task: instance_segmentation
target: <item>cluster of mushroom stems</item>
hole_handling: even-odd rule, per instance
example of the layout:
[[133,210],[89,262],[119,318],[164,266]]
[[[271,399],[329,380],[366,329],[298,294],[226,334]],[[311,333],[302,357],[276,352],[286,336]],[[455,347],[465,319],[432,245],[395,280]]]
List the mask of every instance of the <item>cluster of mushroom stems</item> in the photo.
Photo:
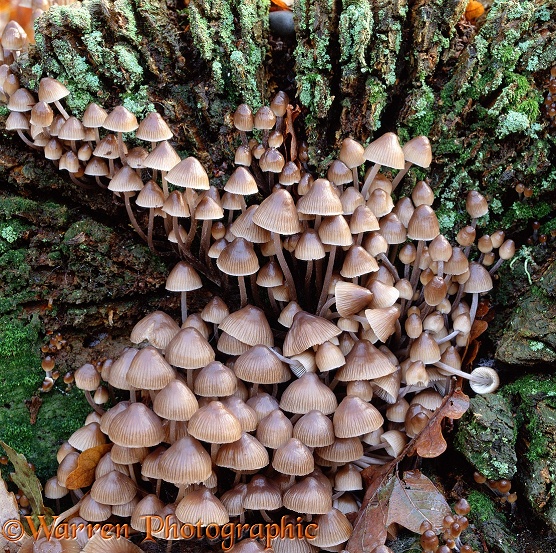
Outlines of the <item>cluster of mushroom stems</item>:
[[[179,523],[221,524],[254,519],[257,511],[266,522],[284,514],[318,524],[317,538],[298,542],[296,551],[342,551],[353,530],[346,515],[360,507],[363,468],[395,460],[426,426],[457,378],[467,379],[475,393],[491,393],[498,385],[497,372],[487,366],[464,372],[461,357],[472,332],[480,296],[492,290],[492,275],[516,250],[501,230],[478,237],[477,220],[488,213],[487,199],[473,189],[465,200],[470,223],[459,230],[453,243],[440,233],[431,186],[419,180],[409,195],[396,194],[397,187],[413,164],[427,169],[432,157],[429,139],[420,135],[402,146],[391,131],[365,146],[347,137],[323,179],[311,174],[305,144],[298,145],[291,119],[292,106],[283,91],[255,113],[243,103],[232,116],[241,141],[235,153],[235,169],[221,190],[211,185],[207,172],[195,157],[181,159],[170,143],[173,133],[160,114],[152,112],[141,121],[121,105],[109,112],[92,103],[80,119],[68,114],[61,102],[69,93],[62,83],[50,78],[41,79],[37,95],[19,86],[18,78],[7,65],[0,66],[0,86],[10,111],[6,128],[17,132],[28,145],[42,152],[81,187],[107,189],[124,200],[131,224],[154,252],[172,247],[181,258],[168,277],[166,288],[181,295],[181,325],[159,310],[144,317],[131,332],[131,346],[116,361],[81,366],[73,376],[95,411],[60,449],[58,474],[46,484],[46,497],[63,498],[67,477],[76,469],[80,452],[104,444],[114,444],[98,463],[91,489],[72,491],[77,502],[71,513],[91,522],[129,516],[134,530],[145,531],[141,517],[163,513]],[[214,295],[199,313],[189,313],[186,295],[203,287],[202,276],[222,288],[224,298]],[[276,540],[272,547],[279,553],[294,548],[287,540]],[[148,145],[128,148],[123,138],[144,141]],[[258,541],[244,546],[258,549]],[[239,291],[239,309],[233,301]]]

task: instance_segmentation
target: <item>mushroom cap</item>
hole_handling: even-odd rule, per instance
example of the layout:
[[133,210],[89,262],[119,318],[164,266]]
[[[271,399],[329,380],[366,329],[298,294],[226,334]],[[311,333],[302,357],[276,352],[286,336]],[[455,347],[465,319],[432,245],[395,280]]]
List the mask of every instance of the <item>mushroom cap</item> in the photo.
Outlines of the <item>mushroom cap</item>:
[[40,80],[38,93],[39,101],[50,103],[57,101],[69,95],[70,91],[60,82],[56,79],[45,77]]
[[397,169],[403,169],[405,166],[405,158],[404,153],[399,143],[398,136],[390,131],[372,142],[364,149],[364,158],[374,163]]
[[188,432],[194,437],[205,442],[221,444],[234,442],[240,439],[242,431],[240,422],[220,401],[212,401],[207,405],[203,406],[194,413],[188,423]]
[[346,357],[346,364],[337,371],[336,378],[341,381],[371,380],[391,374],[397,370],[396,366],[391,363],[387,356],[367,340],[362,340],[357,341]]
[[272,384],[286,382],[291,379],[291,373],[284,363],[266,346],[260,345],[255,345],[237,358],[234,364],[234,371],[237,377],[247,382],[262,384]]
[[270,241],[270,232],[253,223],[253,218],[259,206],[255,204],[256,205],[249,206],[233,223],[231,227],[231,231],[234,236],[243,238],[253,243],[264,243]]
[[[68,439],[69,444],[76,449],[80,451],[83,451],[106,443],[106,437],[100,429],[99,423],[93,422],[82,427],[76,430]],[[66,481],[62,482],[59,477],[60,484],[64,485]]]
[[173,366],[185,369],[195,369],[203,367],[215,359],[215,352],[206,339],[195,328],[187,327],[179,331],[170,342],[166,349],[166,360]]
[[179,439],[166,450],[160,457],[158,463],[158,477],[163,479],[168,482],[180,485],[198,483],[205,481],[210,475],[212,471],[212,464],[210,456],[199,441],[191,436],[186,436]]
[[325,179],[320,178],[315,180],[312,186],[308,192],[297,201],[297,209],[300,213],[327,216],[339,215],[343,214],[343,207],[340,199],[333,188],[331,182]]
[[124,133],[131,132],[137,129],[139,125],[135,116],[135,115],[122,105],[118,105],[111,111],[105,119],[102,126],[104,128],[113,132],[120,132]]
[[239,439],[230,443],[226,443],[219,448],[217,455],[215,465],[228,468],[234,471],[257,471],[269,465],[269,458],[268,453],[263,444],[257,439],[250,434],[242,432]]
[[469,293],[482,293],[490,291],[493,287],[493,284],[491,276],[488,271],[483,265],[472,261],[469,266],[470,275],[464,286],[464,292]]
[[157,142],[165,140],[169,140],[172,138],[173,134],[167,124],[159,113],[155,112],[150,112],[139,124],[135,134],[136,138],[150,142]]
[[257,426],[256,437],[264,446],[272,449],[276,449],[288,441],[293,435],[293,426],[291,422],[285,415],[282,410],[278,409],[273,411],[261,420]]
[[369,403],[362,400],[358,397],[350,396],[346,396],[342,401],[334,414],[333,423],[335,435],[340,438],[347,438],[359,436],[375,430],[382,426],[384,419],[376,408]]
[[342,333],[341,330],[335,325],[326,319],[311,314],[304,311],[299,311],[294,315],[292,324],[285,338],[283,347],[285,355],[289,357],[300,353],[316,345],[319,345]]
[[428,168],[432,160],[432,148],[429,139],[425,136],[417,136],[407,142],[402,149],[406,161],[423,168]]
[[238,130],[243,131],[253,131],[254,117],[251,108],[246,104],[241,104],[237,107],[233,117],[234,125]]
[[108,114],[102,107],[95,103],[90,103],[85,110],[82,119],[83,125],[88,128],[97,128],[102,126]]
[[206,487],[187,493],[177,506],[175,514],[180,521],[187,524],[195,524],[200,523],[203,528],[209,524],[223,525],[229,523],[229,515],[222,503]]
[[280,473],[295,476],[303,476],[311,473],[314,469],[314,459],[310,450],[302,442],[295,438],[291,438],[288,442],[276,449],[274,455],[272,462],[273,468]]
[[308,447],[322,447],[330,445],[334,442],[335,436],[332,421],[319,410],[312,410],[301,417],[295,424],[293,430],[293,437],[299,440]]
[[413,240],[432,240],[440,234],[439,224],[435,213],[430,206],[423,204],[415,208],[415,209],[408,224],[407,237]]
[[322,383],[315,373],[306,373],[298,379],[293,381],[283,392],[280,402],[280,408],[285,411],[297,414],[305,414],[312,410],[318,410],[327,415],[333,413],[338,406],[336,396],[329,387]]
[[179,332],[180,328],[178,324],[168,315],[161,311],[154,311],[143,318],[135,325],[131,333],[130,338],[131,342],[137,344],[147,340],[150,344],[159,349],[164,350],[173,337]]
[[190,291],[198,289],[202,287],[202,282],[200,277],[196,270],[188,263],[180,260],[174,267],[168,276],[166,282],[166,289],[175,292]]
[[180,161],[170,170],[166,176],[166,180],[170,183],[180,187],[190,188],[197,190],[209,190],[210,185],[208,176],[204,168],[196,158],[192,157],[188,157]]
[[[157,183],[152,180],[149,180],[140,191],[135,201],[137,206],[150,209],[161,208],[164,204],[165,199],[163,191]],[[141,180],[132,168],[127,165],[129,171],[133,172],[139,180]]]
[[[113,192],[130,192],[141,191],[144,187],[142,180],[132,168],[127,165],[125,165],[115,173],[108,186],[108,189]],[[85,174],[91,174],[94,166],[94,173],[99,172],[96,165],[92,165],[90,161],[85,170]]]
[[128,370],[126,376],[127,381],[133,388],[147,390],[160,390],[172,381],[176,375],[174,370],[154,346],[147,346],[136,354],[131,362]]
[[153,410],[157,415],[166,420],[187,421],[199,409],[197,399],[193,393],[181,379],[177,378],[168,383],[157,393],[153,403]]
[[[180,163],[180,157],[172,146],[166,141],[162,141],[150,152],[143,162],[144,167],[155,169],[162,171],[169,171]],[[175,184],[167,178],[168,182]]]
[[324,514],[328,512],[332,507],[332,495],[329,489],[325,487],[314,477],[309,476],[304,478],[299,482],[295,484],[284,493],[283,499],[283,503],[285,507],[297,513]]
[[260,344],[270,347],[274,346],[274,340],[272,331],[264,313],[261,309],[251,305],[248,305],[243,308],[228,315],[220,324],[219,329],[243,343],[252,346]]
[[345,138],[342,142],[339,158],[348,168],[354,168],[362,165],[365,161],[363,146],[356,141],[350,138]]
[[236,168],[224,186],[224,190],[233,194],[246,195],[256,194],[259,191],[255,180],[249,170],[242,166]]
[[132,403],[128,407],[113,418],[108,429],[108,434],[111,440],[116,444],[129,447],[149,447],[157,445],[164,440],[164,432],[160,418],[142,403]]
[[472,376],[481,378],[481,381],[470,380],[470,386],[475,393],[482,394],[492,393],[498,388],[500,383],[498,373],[493,368],[481,366],[474,369],[471,373]]
[[301,231],[301,227],[294,200],[289,192],[284,189],[277,189],[261,203],[253,217],[253,221],[258,225],[264,229],[284,235],[290,235],[295,234]]
[[224,248],[217,259],[216,263],[219,269],[226,274],[233,276],[247,276],[256,273],[259,269],[259,261],[252,244],[243,238],[236,238]]
[[137,490],[136,485],[131,478],[116,470],[113,470],[99,478],[94,482],[90,491],[90,495],[96,502],[107,505],[122,505],[131,501],[136,494]]

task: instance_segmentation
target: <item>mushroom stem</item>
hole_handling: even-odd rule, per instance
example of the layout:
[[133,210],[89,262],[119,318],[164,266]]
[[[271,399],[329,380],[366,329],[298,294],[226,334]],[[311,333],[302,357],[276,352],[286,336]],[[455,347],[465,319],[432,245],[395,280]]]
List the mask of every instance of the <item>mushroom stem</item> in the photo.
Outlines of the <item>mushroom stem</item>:
[[92,407],[94,411],[100,415],[103,415],[105,412],[100,406],[95,403],[91,395],[90,391],[86,390],[85,391],[85,397],[90,406]]
[[267,289],[269,301],[273,310],[276,315],[279,315],[280,311],[273,293],[272,288]]
[[399,183],[407,173],[411,166],[412,166],[412,162],[406,161],[405,164],[404,169],[400,170],[392,182],[392,192],[393,192]]
[[121,162],[123,166],[127,165],[127,161],[125,155],[123,140],[123,133],[121,132],[117,132],[117,137],[118,151]]
[[220,447],[220,444],[216,443],[211,443],[211,457],[213,464],[215,464],[218,451]]
[[29,140],[20,129],[17,129],[17,133],[23,142],[29,146],[30,147],[36,150],[39,150],[43,149],[41,148]]
[[499,258],[489,271],[489,274],[492,276],[499,268],[502,264],[504,260],[501,258]]
[[258,287],[256,283],[256,273],[254,273],[250,275],[250,284],[254,302],[256,306],[262,306],[261,298],[260,295]]
[[323,317],[324,317],[327,311],[330,307],[336,303],[336,296],[332,296],[332,297],[328,299],[322,307],[319,313],[318,312],[318,316]]
[[313,269],[314,263],[312,259],[307,262],[307,264],[306,273],[304,282],[304,286],[305,296],[309,298],[310,292],[310,283],[313,271]]
[[411,274],[410,283],[415,293],[417,283],[418,281],[420,272],[419,265],[423,250],[425,242],[424,240],[419,240],[416,252],[416,256],[413,265],[413,269]]
[[154,216],[154,208],[149,208],[148,229],[147,238],[149,249],[150,249],[152,253],[156,253],[156,251],[153,244],[153,238]]
[[451,341],[451,339],[455,338],[459,333],[459,331],[455,330],[453,332],[441,339],[436,341],[438,345]]
[[472,302],[470,309],[470,315],[469,313],[471,327],[472,327],[474,322],[477,310],[478,304],[478,293],[473,293]]
[[361,192],[365,200],[368,200],[367,195],[370,187],[377,174],[381,167],[378,163],[373,166],[365,180],[363,187]]
[[264,509],[260,509],[259,511],[263,519],[268,523],[273,523],[273,521],[269,515],[268,515]]
[[244,276],[238,276],[238,280],[240,293],[241,308],[245,307],[247,305],[248,301],[245,282]]
[[133,193],[131,192],[123,192],[124,200],[129,219],[133,226],[135,230],[144,241],[149,242],[147,237],[139,226],[135,217],[132,210],[129,199]]
[[182,291],[181,294],[181,310],[182,324],[185,323],[185,319],[186,321],[188,315],[186,314],[188,313],[187,306],[187,291]]
[[297,360],[293,360],[286,357],[277,352],[274,348],[270,348],[276,357],[281,361],[289,365],[291,370],[299,379],[302,375],[306,373],[306,369],[301,362]]
[[335,258],[337,246],[333,244],[330,253],[326,272],[319,300],[316,311],[319,312],[325,302],[328,295],[328,290],[332,274]]
[[208,252],[210,241],[211,232],[212,224],[212,220],[208,219],[203,221],[201,235],[199,255],[200,260],[204,258],[208,267],[210,265],[210,261],[208,257]]
[[178,487],[178,492],[175,503],[177,504],[178,503],[182,500],[185,495],[186,491],[189,486],[188,484],[180,484]]
[[286,285],[288,288],[290,297],[290,301],[297,301],[297,297],[295,285],[292,274],[287,263],[283,253],[280,235],[275,232],[271,233],[274,244],[275,249],[275,253],[282,271],[285,277],[286,281]]
[[454,368],[440,361],[434,363],[435,366],[451,374],[451,375],[458,376],[473,382],[483,382],[485,379],[460,370]]
[[352,168],[353,181],[353,185],[356,191],[359,191],[359,184],[358,171],[358,167],[353,167],[355,168]]
[[64,118],[66,121],[70,117],[66,110],[64,109],[59,100],[56,100],[54,103],[57,108],[60,112],[61,114]]
[[382,262],[392,275],[395,281],[396,282],[400,280],[400,278],[396,268],[395,267],[386,256],[385,254],[381,252],[377,256]]

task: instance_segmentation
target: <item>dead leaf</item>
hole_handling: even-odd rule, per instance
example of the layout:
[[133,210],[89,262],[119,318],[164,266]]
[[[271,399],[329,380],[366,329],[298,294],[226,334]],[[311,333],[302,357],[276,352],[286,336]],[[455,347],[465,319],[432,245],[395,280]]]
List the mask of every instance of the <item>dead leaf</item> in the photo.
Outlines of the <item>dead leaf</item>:
[[18,486],[29,500],[32,513],[37,516],[50,514],[50,510],[45,509],[42,496],[42,487],[36,475],[30,467],[28,462],[24,455],[18,453],[2,441],[0,441],[0,446],[5,450],[8,457],[16,471],[10,475],[14,484]]
[[39,395],[34,395],[30,400],[26,400],[25,403],[30,413],[30,423],[31,425],[35,424],[37,419],[38,413],[42,404],[42,400]]
[[473,324],[470,332],[470,336],[469,340],[470,342],[474,341],[487,330],[488,326],[487,321],[476,319]]
[[372,551],[377,547],[385,544],[387,536],[387,527],[388,505],[394,482],[393,470],[396,463],[392,462],[379,467],[373,465],[362,472],[368,487],[362,505],[354,525],[354,530],[351,537],[346,546],[346,551],[350,553],[360,553]]
[[436,410],[431,418],[429,423],[417,437],[414,444],[413,449],[420,457],[431,458],[436,457],[443,453],[446,449],[447,445],[442,433],[441,425],[444,418],[455,419],[460,419],[467,410],[469,406],[469,397],[458,388],[453,393],[445,398],[441,406]]
[[69,474],[66,480],[66,488],[72,490],[87,487],[93,484],[95,476],[95,469],[100,460],[106,453],[110,451],[112,444],[103,444],[83,451],[78,458],[77,467]]
[[2,532],[0,532],[0,550],[16,553],[21,547],[21,541],[12,541],[5,536],[6,532],[14,538],[20,534],[21,526],[16,522],[20,520],[19,513],[18,504],[14,494],[8,491],[7,487],[3,479],[0,478],[0,528],[2,528]]
[[443,527],[442,523],[445,516],[451,514],[451,510],[444,496],[429,479],[417,470],[404,472],[403,479],[399,479],[396,474],[393,478],[393,487],[388,505],[388,516],[386,520],[386,526],[396,523],[415,533],[420,533],[420,528],[423,522],[429,521],[436,533],[440,532]]

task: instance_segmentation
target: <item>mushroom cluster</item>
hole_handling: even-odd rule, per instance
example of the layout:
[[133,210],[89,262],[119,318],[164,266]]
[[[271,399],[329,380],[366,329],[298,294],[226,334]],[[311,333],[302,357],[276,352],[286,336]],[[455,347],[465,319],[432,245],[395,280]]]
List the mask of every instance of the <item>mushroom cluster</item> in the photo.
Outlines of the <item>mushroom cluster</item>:
[[[37,101],[7,68],[1,74],[0,85],[9,102],[8,127],[54,162],[81,186],[106,188],[124,199],[131,223],[153,251],[166,244],[156,239],[163,229],[181,259],[169,274],[166,288],[181,295],[181,325],[162,311],[149,314],[132,329],[131,346],[114,362],[82,365],[73,376],[95,410],[58,452],[59,470],[46,489],[47,497],[63,497],[69,475],[77,469],[79,453],[103,444],[113,444],[96,466],[94,483],[85,495],[79,490],[79,516],[96,523],[114,516],[131,518],[131,525],[142,532],[146,514],[163,514],[183,524],[221,524],[260,516],[270,522],[280,515],[299,516],[318,525],[318,537],[298,547],[339,552],[352,532],[346,513],[358,510],[363,468],[395,460],[424,428],[457,377],[467,379],[475,393],[491,393],[498,385],[497,372],[487,366],[464,372],[461,355],[472,334],[480,296],[493,288],[492,275],[516,250],[501,230],[478,237],[477,220],[488,213],[487,199],[472,189],[465,200],[470,224],[458,230],[454,244],[440,233],[431,186],[420,180],[409,195],[396,197],[396,188],[412,165],[428,168],[432,155],[428,138],[419,135],[401,147],[395,133],[386,133],[365,147],[347,137],[323,179],[311,175],[305,145],[297,144],[289,98],[282,92],[255,113],[243,103],[232,117],[241,140],[235,155],[235,169],[221,191],[212,185],[202,164],[192,156],[182,160],[170,144],[172,132],[161,116],[153,112],[140,122],[121,105],[109,112],[91,103],[80,120],[68,114],[60,102],[68,92],[62,84],[48,77],[40,81]],[[203,287],[202,275],[221,286],[227,301],[214,295],[199,314],[188,312],[187,293]],[[130,133],[151,146],[127,148],[122,134]],[[141,228],[133,209],[148,210],[148,223]],[[239,289],[239,309],[230,292]]]

